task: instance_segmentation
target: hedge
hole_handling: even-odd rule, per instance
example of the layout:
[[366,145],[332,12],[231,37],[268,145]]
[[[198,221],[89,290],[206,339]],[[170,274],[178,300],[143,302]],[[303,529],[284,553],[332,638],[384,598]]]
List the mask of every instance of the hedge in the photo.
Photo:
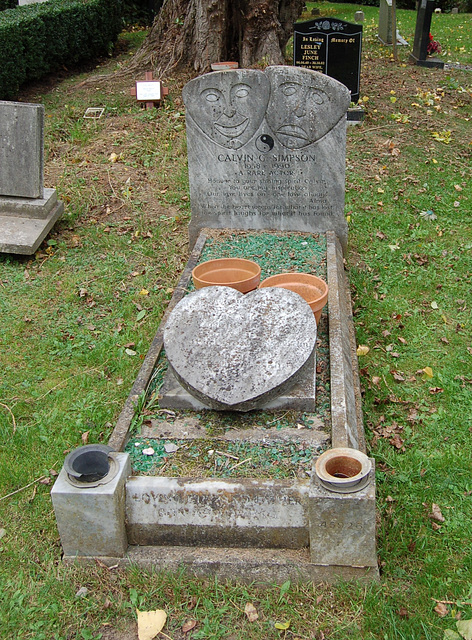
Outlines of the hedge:
[[0,99],[12,99],[16,96],[20,86],[27,81],[40,78],[64,65],[70,65],[107,54],[120,33],[122,26],[121,14],[122,8],[121,0],[51,0],[47,2],[28,5],[7,10],[0,13]]
[[0,0],[0,11],[4,11],[4,10],[16,7],[18,3],[18,0]]

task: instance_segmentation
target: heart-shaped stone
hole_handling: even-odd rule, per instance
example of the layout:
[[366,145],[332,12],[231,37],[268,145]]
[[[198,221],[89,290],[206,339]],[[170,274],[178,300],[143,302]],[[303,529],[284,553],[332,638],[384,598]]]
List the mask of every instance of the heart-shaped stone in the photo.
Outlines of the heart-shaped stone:
[[247,411],[258,407],[294,385],[309,364],[316,345],[317,330],[314,315],[307,303],[297,293],[281,288],[263,288],[244,295],[229,287],[207,287],[186,296],[171,313],[164,329],[164,346],[169,365],[180,383],[191,394],[213,409]]

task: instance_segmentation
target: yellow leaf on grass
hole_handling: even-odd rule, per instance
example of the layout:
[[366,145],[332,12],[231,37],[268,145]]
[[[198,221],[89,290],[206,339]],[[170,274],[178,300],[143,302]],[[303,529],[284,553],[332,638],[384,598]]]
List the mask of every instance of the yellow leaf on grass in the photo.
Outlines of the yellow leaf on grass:
[[283,622],[276,622],[274,626],[275,626],[276,629],[281,630],[286,630],[288,629],[290,625],[290,621],[287,621]]
[[359,345],[356,352],[358,356],[364,356],[368,354],[370,350],[370,349],[368,346],[364,345]]
[[138,632],[138,636],[139,640],[153,640],[163,628],[167,619],[167,615],[164,610],[146,611],[140,611],[136,609],[137,614]]
[[456,623],[457,628],[459,632],[464,639],[465,640],[472,640],[472,619],[468,619],[470,620],[461,620]]
[[143,288],[144,289],[140,290],[139,295],[141,296],[145,296],[149,295],[149,291],[148,290]]
[[427,366],[428,367],[423,368],[423,372],[426,378],[431,378],[433,377],[433,371],[431,367]]

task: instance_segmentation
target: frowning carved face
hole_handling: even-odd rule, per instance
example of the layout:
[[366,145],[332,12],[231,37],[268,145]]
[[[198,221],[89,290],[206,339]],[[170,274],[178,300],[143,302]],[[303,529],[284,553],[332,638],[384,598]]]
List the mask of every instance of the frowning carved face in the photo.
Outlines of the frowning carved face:
[[254,135],[262,122],[267,106],[269,98],[269,81],[261,71],[244,69],[210,73],[200,77],[190,82],[184,87],[183,96],[188,115],[195,123],[212,141],[226,148],[237,149],[248,142]]
[[271,87],[271,95],[266,117],[268,123],[278,141],[287,148],[294,149],[300,149],[318,140],[331,130],[344,115],[349,105],[349,91],[340,83],[321,74],[304,69],[298,69],[294,67],[269,67],[266,71],[270,79]]

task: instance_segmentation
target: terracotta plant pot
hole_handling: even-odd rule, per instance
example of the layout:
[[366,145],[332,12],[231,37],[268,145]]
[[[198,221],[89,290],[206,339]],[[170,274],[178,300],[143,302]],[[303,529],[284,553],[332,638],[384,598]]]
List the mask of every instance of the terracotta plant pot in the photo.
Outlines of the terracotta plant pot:
[[260,281],[261,269],[258,264],[250,260],[238,258],[222,258],[208,261],[197,265],[191,273],[196,290],[208,286],[228,286],[237,290],[242,293],[246,293],[257,288]]
[[372,466],[370,459],[363,453],[355,449],[347,448],[334,448],[323,453],[317,460],[315,466],[315,473],[323,486],[332,491],[340,493],[348,493],[358,491],[367,485],[369,480],[369,476]]
[[325,281],[311,274],[301,273],[284,273],[271,276],[265,279],[260,285],[260,287],[280,287],[288,289],[297,293],[307,302],[314,313],[317,324],[318,324],[321,316],[321,312],[327,301],[328,297],[328,286]]

